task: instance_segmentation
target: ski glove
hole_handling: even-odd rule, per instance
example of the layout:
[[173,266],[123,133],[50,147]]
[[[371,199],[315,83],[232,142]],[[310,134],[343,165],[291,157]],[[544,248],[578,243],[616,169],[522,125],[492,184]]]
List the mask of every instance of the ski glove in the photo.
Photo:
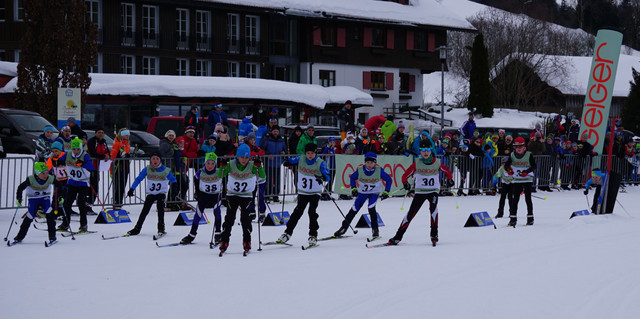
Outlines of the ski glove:
[[474,160],[473,159],[476,157],[472,154],[469,154],[470,159]]
[[84,164],[84,160],[79,158],[77,159],[76,160],[76,166],[80,167],[81,166]]
[[589,192],[587,188],[586,190],[585,188],[584,195],[588,195]]
[[292,165],[289,161],[288,159],[285,159],[282,163],[283,166],[286,167],[291,167]]
[[385,191],[383,191],[381,196],[381,200],[385,200],[385,199],[389,198],[389,192]]
[[222,167],[226,167],[228,163],[228,160],[225,158],[219,158],[218,161],[218,166]]
[[134,191],[133,189],[129,189],[128,193],[127,191],[127,196],[129,197],[133,197],[134,195]]
[[320,175],[322,176],[316,176],[316,180],[318,184],[322,185],[325,180],[326,179],[324,175]]
[[358,189],[356,187],[352,187],[351,190],[352,197],[353,196],[357,196],[358,194]]
[[62,197],[58,197],[58,202],[61,206],[64,202],[64,198]]
[[403,183],[403,186],[405,190],[409,191],[411,188],[411,184],[407,181]]
[[452,187],[456,184],[455,183],[453,179],[449,179],[447,182],[447,187],[451,188]]
[[261,159],[256,157],[253,162],[254,164],[254,166],[259,167],[263,164],[262,163]]
[[16,203],[17,207],[22,207],[22,198],[18,198],[17,200],[16,198]]

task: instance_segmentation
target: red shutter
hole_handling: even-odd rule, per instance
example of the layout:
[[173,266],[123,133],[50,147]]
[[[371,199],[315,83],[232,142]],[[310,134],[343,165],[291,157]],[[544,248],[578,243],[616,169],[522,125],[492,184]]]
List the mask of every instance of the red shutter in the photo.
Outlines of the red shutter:
[[410,51],[414,49],[414,32],[412,31],[407,31],[406,38],[406,50]]
[[415,75],[410,75],[409,78],[409,92],[415,92],[415,79],[416,81]]
[[386,73],[386,90],[394,90],[394,74],[392,73]]
[[337,31],[337,46],[340,47],[346,47],[346,29],[344,28],[338,28]]
[[364,28],[363,43],[363,47],[371,47],[372,45],[372,29],[367,27]]
[[387,48],[390,49],[394,49],[394,31],[392,30],[387,30]]
[[363,89],[370,89],[371,87],[371,72],[365,72],[367,71],[363,72]]
[[435,34],[431,33],[429,33],[428,36],[428,51],[430,52],[434,52],[435,50]]
[[313,29],[313,45],[321,45],[322,43],[322,30],[320,26],[314,26]]

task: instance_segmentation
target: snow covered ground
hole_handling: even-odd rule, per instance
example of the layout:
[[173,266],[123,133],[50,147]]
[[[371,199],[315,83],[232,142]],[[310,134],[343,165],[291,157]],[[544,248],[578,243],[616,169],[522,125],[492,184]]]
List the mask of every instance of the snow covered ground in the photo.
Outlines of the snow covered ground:
[[[202,226],[194,245],[157,249],[151,237],[155,232],[156,216],[151,212],[139,236],[105,241],[99,235],[123,235],[133,224],[89,224],[99,234],[79,235],[75,241],[60,236],[58,245],[45,249],[46,232],[31,229],[22,245],[1,248],[0,309],[2,318],[64,318],[82,316],[94,318],[489,318],[636,318],[640,310],[640,212],[635,205],[640,188],[632,187],[617,197],[626,210],[617,204],[613,215],[569,218],[571,212],[588,208],[582,191],[535,193],[546,200],[534,198],[536,225],[524,228],[526,205],[520,201],[518,228],[506,228],[507,219],[496,219],[498,227],[462,228],[470,213],[482,211],[495,215],[498,198],[489,196],[440,198],[440,244],[433,249],[428,241],[428,215],[424,206],[413,222],[400,246],[366,249],[365,244],[370,231],[362,228],[354,237],[322,242],[318,248],[303,252],[300,247],[307,239],[308,219],[304,215],[291,240],[295,247],[266,246],[258,253],[258,228],[253,231],[253,252],[247,257],[242,257],[240,225],[234,227],[228,254],[221,258],[209,247],[212,225]],[[410,199],[394,198],[378,203],[378,209],[386,226],[380,229],[384,240],[392,236],[410,205]],[[338,228],[342,218],[332,202],[320,202],[320,236],[328,236]],[[188,227],[172,225],[178,213],[168,212],[166,218],[168,235],[161,239],[161,243],[177,242],[188,233]],[[282,233],[284,227],[261,227],[263,242],[274,240]],[[5,234],[14,211],[0,211],[0,228]],[[132,220],[137,221],[141,206],[130,207]],[[344,213],[349,209],[352,201],[337,201]],[[14,225],[10,238],[15,236],[18,227]],[[294,206],[292,202],[284,208],[291,212]],[[280,205],[272,205],[274,211],[280,211]]]

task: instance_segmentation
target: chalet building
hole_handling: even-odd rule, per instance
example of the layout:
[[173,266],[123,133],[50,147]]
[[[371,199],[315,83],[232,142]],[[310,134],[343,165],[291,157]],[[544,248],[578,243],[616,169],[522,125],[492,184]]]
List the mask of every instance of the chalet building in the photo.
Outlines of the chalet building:
[[[267,79],[325,86],[349,86],[363,91],[373,96],[373,102],[357,109],[357,118],[362,122],[370,116],[383,113],[386,108],[398,103],[414,106],[422,105],[422,74],[441,70],[438,48],[447,44],[446,30],[476,31],[469,23],[434,0],[325,0],[321,1],[281,0],[272,2],[264,0],[134,0],[123,1],[85,0],[88,10],[87,15],[99,28],[97,62],[92,68],[93,73],[228,77]],[[24,32],[23,0],[0,0],[0,61],[19,61],[21,36]],[[115,103],[143,113],[141,118],[158,115],[183,115],[192,103],[208,106],[218,98],[213,96],[209,99],[139,99],[132,96]],[[321,110],[314,109],[291,121],[307,121],[334,124],[333,113],[342,105],[336,104]],[[89,97],[82,112],[94,112],[89,118],[106,118],[110,116],[106,99]],[[245,100],[246,109],[259,112],[268,107]],[[99,124],[108,126],[110,121],[104,120]]]

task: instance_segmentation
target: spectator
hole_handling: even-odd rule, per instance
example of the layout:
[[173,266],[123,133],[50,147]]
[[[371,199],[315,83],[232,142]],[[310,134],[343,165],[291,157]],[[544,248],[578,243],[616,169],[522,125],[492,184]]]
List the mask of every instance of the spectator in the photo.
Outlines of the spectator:
[[[474,140],[479,139],[483,140],[482,139],[480,135],[480,133],[478,129],[475,129],[472,136],[471,141],[476,141]],[[484,141],[483,142],[484,144]]]
[[459,130],[461,134],[464,139],[470,139],[473,137],[473,133],[476,129],[476,124],[474,120],[474,113],[469,111],[468,116],[468,120],[463,123]]
[[506,135],[505,138],[505,143],[504,147],[503,152],[500,153],[500,155],[510,155],[513,151],[513,136],[511,135]]
[[[250,204],[248,210],[252,220],[255,219],[256,213],[255,202],[255,198],[257,194],[258,198],[258,208],[260,217],[259,222],[262,222],[264,219],[266,209],[265,188],[265,184],[266,174],[264,179],[258,178],[258,183],[257,187],[252,191],[253,199]],[[250,151],[250,155],[253,159],[254,163],[257,163],[261,161],[257,156],[264,156],[265,152],[260,148],[256,144],[256,133],[250,132],[245,139],[245,144],[249,147]]]
[[381,132],[384,137],[384,141],[387,142],[391,140],[391,137],[396,130],[397,130],[397,126],[393,123],[394,117],[393,115],[389,115],[384,123],[381,128]]
[[360,132],[356,138],[355,142],[356,150],[357,154],[364,154],[363,151],[364,147],[369,143],[368,129],[364,126],[360,131]]
[[171,169],[172,173],[176,171],[176,165],[179,161],[180,157],[176,158],[174,157],[174,153],[179,150],[175,141],[176,137],[175,131],[171,130],[167,130],[165,134],[163,139],[160,140],[159,145],[159,153],[164,162],[163,164]]
[[479,195],[480,193],[481,182],[482,172],[482,167],[484,155],[483,147],[482,143],[482,139],[476,138],[469,146],[469,156],[470,160],[469,173],[470,171],[469,195]]
[[[335,174],[335,154],[340,152],[336,145],[336,138],[332,136],[328,138],[328,142],[326,146],[322,150],[322,155],[321,157],[325,162],[330,173],[330,178],[329,180],[333,181]],[[331,192],[331,187],[327,187],[327,193],[323,193],[321,196],[321,200],[330,200]]]
[[531,133],[529,138],[530,140],[534,138],[534,137],[538,138],[537,136],[538,132],[543,139],[544,139],[544,133],[543,133],[541,128],[541,124],[537,123],[533,132]]
[[212,109],[208,115],[208,121],[209,127],[212,131],[211,133],[215,132],[215,128],[219,123],[225,126],[225,127],[229,127],[230,125],[227,119],[227,117],[225,113],[222,109],[222,104],[216,104],[213,109]]
[[416,156],[420,156],[420,151],[419,149],[421,144],[420,143],[424,140],[428,140],[428,147],[435,148],[435,143],[430,136],[428,132],[429,131],[424,130],[420,133],[419,138],[418,138],[413,141],[412,148],[412,153]]
[[343,155],[344,154],[350,155],[354,155],[357,154],[356,144],[355,143],[356,141],[353,133],[352,132],[348,132],[345,139],[341,142],[341,147]]
[[198,143],[194,138],[195,132],[195,128],[191,126],[186,128],[184,135],[176,139],[176,142],[181,158],[179,159],[180,163],[176,165],[176,171],[174,175],[178,182],[179,198],[173,198],[174,201],[179,201],[183,202],[181,208],[185,210],[192,209],[185,201],[187,192],[189,187],[189,169],[191,166],[193,160],[198,158]]
[[551,178],[553,174],[551,170],[557,158],[557,146],[554,142],[552,135],[548,135],[544,144],[545,148],[543,152],[544,158],[539,162],[537,175],[539,181],[538,188],[542,191],[552,192],[550,185],[553,180]]
[[[279,111],[277,107],[273,107],[269,113],[267,115],[270,120],[276,119],[280,116],[279,115]],[[269,129],[272,127],[268,126]],[[276,120],[276,124],[277,124],[277,120]]]
[[469,149],[468,145],[464,144],[460,144],[460,154],[457,158],[458,160],[457,164],[460,176],[460,180],[459,189],[456,196],[464,196],[468,195],[463,192],[464,185],[467,179],[467,174],[469,173],[470,161],[470,156]]
[[114,210],[118,210],[121,209],[123,201],[123,197],[127,190],[126,186],[130,168],[130,162],[124,158],[129,158],[130,146],[129,142],[130,132],[127,128],[121,128],[118,132],[114,140],[109,158],[113,159],[111,172],[113,177],[114,197],[113,204],[114,202]]
[[499,135],[495,134],[492,135],[486,139],[486,145],[489,145],[491,149],[490,148],[490,152],[489,152],[492,157],[495,157],[498,153],[498,147],[497,145],[499,141]]
[[578,142],[579,135],[580,129],[579,121],[576,119],[572,119],[571,121],[571,125],[568,130],[568,138],[571,142],[575,143]]
[[267,186],[266,195],[272,194],[271,198],[273,202],[279,202],[278,195],[280,192],[280,181],[282,158],[281,156],[287,154],[287,148],[284,140],[280,135],[280,127],[276,125],[271,127],[271,131],[266,136],[263,140],[263,149],[266,155],[274,155],[274,157],[268,157],[265,162],[265,166],[267,182]]
[[529,142],[527,145],[527,150],[531,152],[532,155],[542,155],[545,149],[544,140],[544,139],[541,132],[535,132],[533,137]]
[[90,180],[90,184],[93,190],[94,191],[89,192],[89,200],[88,204],[93,204],[99,191],[100,172],[99,169],[101,160],[106,160],[110,159],[110,151],[107,144],[106,140],[104,138],[105,132],[103,128],[99,128],[95,130],[95,136],[89,139],[87,143],[88,151],[89,155],[93,160],[93,164],[96,170],[91,171]]
[[397,126],[397,129],[393,132],[391,140],[399,141],[398,140],[397,136],[401,136],[403,141],[405,142],[405,149],[406,147],[406,142],[407,138],[404,133],[405,129],[405,126],[403,121],[400,121]]
[[71,128],[68,126],[63,126],[60,131],[58,137],[53,141],[55,142],[56,141],[60,142],[63,146],[63,150],[65,153],[71,151],[71,144],[70,146],[71,140]]
[[198,151],[197,154],[200,159],[198,163],[201,168],[205,163],[205,158],[207,153],[215,153],[216,149],[217,138],[217,134],[215,132],[208,136],[208,137],[206,141],[202,145]]
[[85,139],[87,138],[87,134],[77,125],[75,118],[71,117],[70,116],[67,120],[67,126],[69,126],[71,130],[71,136],[75,136],[79,138],[80,139]]
[[250,132],[253,132],[253,128],[252,119],[253,117],[251,113],[247,113],[245,117],[244,119],[243,117],[241,124],[239,125],[238,132],[239,138],[241,142]]
[[482,186],[485,190],[485,194],[490,195],[495,195],[494,191],[490,190],[492,186],[492,179],[493,175],[492,171],[494,163],[492,157],[493,148],[489,144],[485,144],[483,149],[482,170]]
[[36,162],[45,162],[51,155],[51,146],[54,141],[53,136],[53,132],[54,128],[48,124],[43,130],[43,132],[38,138],[36,142],[35,154],[36,156]]
[[216,151],[215,152],[218,157],[227,156],[232,156],[236,154],[237,143],[230,138],[227,128],[218,123],[215,128],[215,132],[217,135]]
[[460,142],[459,138],[460,134],[458,131],[454,131],[456,132],[453,132],[450,142],[450,146],[453,148],[454,146],[457,150],[460,146]]
[[[355,116],[354,111],[352,108],[352,104],[350,100],[347,100],[343,108],[337,112],[337,116],[342,139],[346,139],[346,132],[355,132]],[[295,153],[290,153],[293,154]]]
[[408,155],[407,151],[406,150],[404,138],[404,134],[400,135],[401,134],[393,134],[392,137],[391,141],[390,141],[385,144],[386,146],[387,152],[385,153],[392,155]]
[[272,127],[277,126],[278,126],[278,130],[279,132],[279,127],[276,118],[271,118],[269,121],[268,125],[267,123],[267,129],[262,133],[264,133],[262,136],[259,140],[258,144],[260,148],[264,149],[265,137],[271,133],[272,129]]
[[385,117],[382,115],[378,115],[370,118],[365,122],[364,127],[367,128],[367,129],[370,134],[379,129],[381,125],[383,125],[386,121]]
[[303,132],[302,128],[298,125],[294,129],[292,133],[290,134],[288,142],[288,154],[297,154],[297,147]]
[[185,128],[190,127],[194,127],[196,131],[194,135],[197,137],[200,130],[199,115],[197,106],[193,105],[195,106],[191,106],[190,111],[186,114],[184,119],[184,123],[183,123]]
[[260,156],[264,156],[265,154],[264,150],[263,150],[259,147],[256,144],[256,134],[252,132],[250,133],[249,133],[245,139],[245,144],[247,144],[250,148],[250,153],[251,157]]
[[302,134],[299,141],[296,149],[296,153],[298,154],[305,155],[305,146],[308,144],[316,144],[317,146],[316,138],[314,135],[315,131],[313,125],[309,124],[306,129],[304,134]]

